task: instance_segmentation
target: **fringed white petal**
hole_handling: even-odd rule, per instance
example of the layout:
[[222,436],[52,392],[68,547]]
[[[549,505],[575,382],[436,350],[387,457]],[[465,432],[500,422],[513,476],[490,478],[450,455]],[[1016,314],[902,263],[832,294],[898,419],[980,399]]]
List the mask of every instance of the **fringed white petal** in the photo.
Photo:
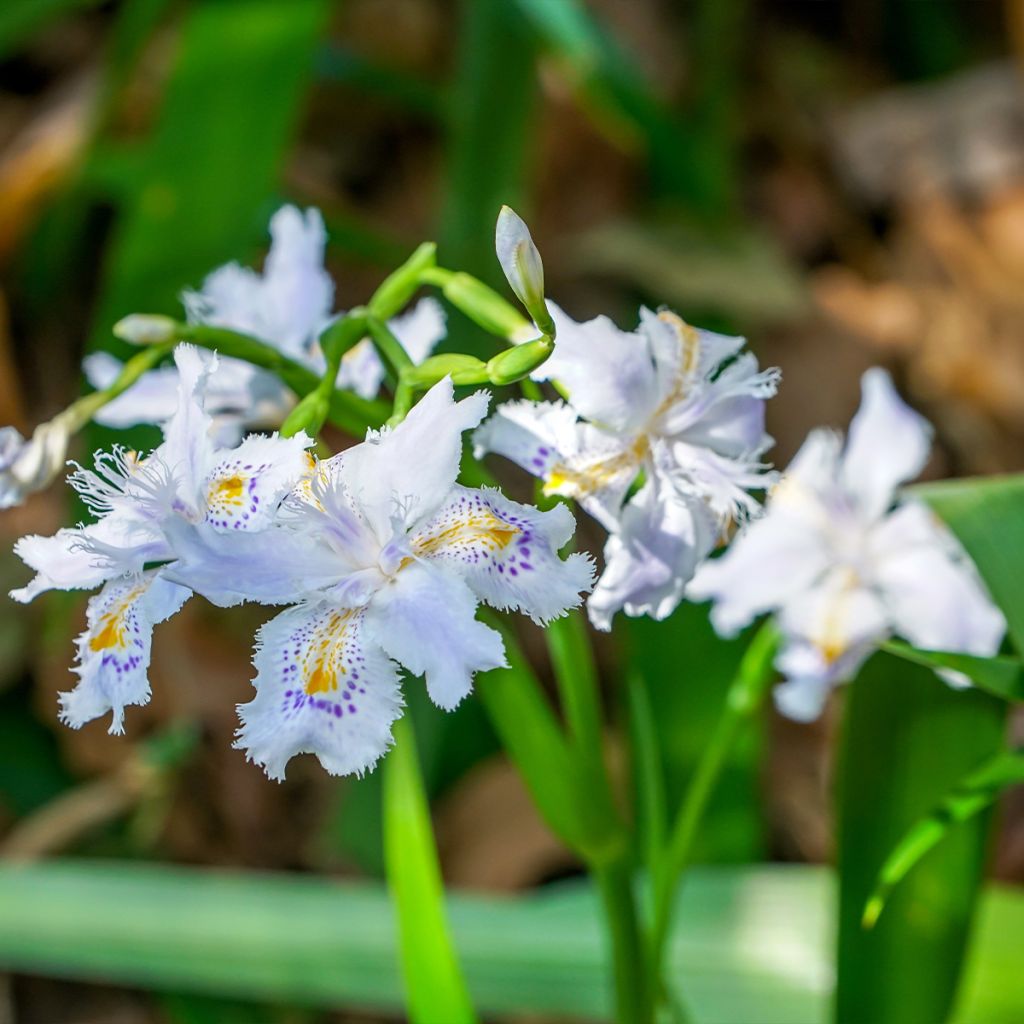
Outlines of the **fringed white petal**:
[[255,699],[238,707],[241,723],[234,746],[245,750],[249,759],[263,766],[269,778],[283,780],[288,762],[296,754],[313,753],[328,772],[335,775],[360,774],[372,768],[391,743],[391,726],[401,712],[402,702],[396,668],[377,645],[367,640],[363,612],[338,608],[322,600],[288,608],[261,628],[257,637]]

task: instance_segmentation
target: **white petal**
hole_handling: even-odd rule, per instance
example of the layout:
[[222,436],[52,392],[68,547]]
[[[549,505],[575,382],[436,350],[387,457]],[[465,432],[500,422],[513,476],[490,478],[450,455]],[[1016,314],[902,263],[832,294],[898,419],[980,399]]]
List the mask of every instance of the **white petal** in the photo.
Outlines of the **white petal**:
[[[814,586],[791,597],[783,607],[777,619],[780,630],[793,646],[803,641],[811,647],[801,653],[800,677],[839,682],[848,679],[874,647],[890,633],[886,609],[877,592],[864,585],[852,570],[842,567],[831,571]],[[782,671],[790,672],[781,656],[777,663]]]
[[310,207],[303,213],[293,206],[284,206],[276,212],[270,223],[272,242],[264,270],[264,288],[266,304],[266,337],[287,353],[297,356],[302,354],[326,324],[330,316],[334,292],[333,281],[323,266],[326,241],[326,231],[319,211]]
[[[816,720],[823,711],[833,685],[816,675],[804,676],[798,674],[792,674],[774,688],[773,695],[775,706],[781,714],[792,720],[805,723]],[[791,667],[796,671],[801,660],[799,654]],[[804,649],[815,650],[809,645],[804,645]]]
[[[148,371],[133,385],[98,411],[94,419],[103,425],[113,427],[126,427],[142,423],[164,423],[175,411],[178,401],[178,373],[176,368],[168,366]],[[109,353],[96,352],[83,359],[83,370],[88,381],[96,390],[110,387],[124,365]]]
[[364,339],[343,355],[336,383],[337,387],[351,390],[365,399],[371,399],[377,396],[385,376],[385,368],[370,339]]
[[339,609],[324,601],[290,607],[262,627],[257,635],[255,699],[238,707],[241,723],[234,746],[245,750],[249,759],[263,766],[271,779],[283,779],[288,761],[299,753],[313,753],[330,774],[361,774],[372,767],[391,744],[391,726],[401,712],[402,703],[396,668],[376,645],[367,641],[361,611]]
[[262,278],[250,268],[244,268],[235,263],[229,263],[211,272],[205,279],[201,292],[187,291],[181,297],[190,323],[201,323],[222,327],[257,336],[268,342],[272,340],[263,336],[262,297]]
[[390,540],[396,520],[407,526],[434,513],[451,491],[458,473],[462,452],[462,432],[476,426],[484,416],[489,398],[485,392],[479,392],[459,402],[453,401],[453,388],[450,378],[445,378],[431,389],[398,426],[369,434],[366,441],[336,456],[337,469],[348,492],[381,541]]
[[503,404],[474,434],[474,449],[477,459],[489,451],[502,455],[544,481],[545,494],[573,498],[590,514],[609,529],[615,528],[625,496],[643,464],[645,449],[642,442],[624,438],[579,421],[573,408],[563,403],[539,403],[516,401]]
[[930,425],[900,399],[887,372],[877,367],[867,371],[862,378],[862,403],[851,424],[841,470],[843,483],[850,494],[854,496],[865,514],[872,517],[882,515],[892,504],[896,489],[899,485],[916,477],[924,467],[930,450],[932,431]]
[[984,656],[997,653],[1005,631],[1005,619],[988,594],[975,568],[950,532],[928,508],[918,503],[908,503],[894,511],[876,527],[871,539],[877,583],[882,589],[896,632],[918,647],[963,652]]
[[684,500],[671,488],[652,476],[625,506],[619,531],[610,535],[605,548],[605,568],[588,603],[588,614],[597,629],[609,630],[614,613],[620,610],[631,616],[648,615],[657,620],[667,617],[678,605],[697,565],[711,550],[718,532],[703,507],[697,502]]
[[412,552],[416,557],[449,565],[463,577],[479,598],[497,609],[523,611],[541,625],[581,603],[581,592],[589,591],[593,583],[594,570],[589,558],[575,553],[563,561],[557,554],[573,535],[575,524],[570,510],[561,503],[546,512],[511,501],[494,488],[471,489],[456,485],[448,502],[410,538]]
[[78,727],[112,710],[111,733],[123,733],[123,715],[125,706],[147,704],[151,693],[146,673],[149,667],[153,626],[177,612],[190,595],[188,590],[164,579],[155,570],[132,578],[112,580],[88,604],[86,629],[77,639],[77,664],[73,670],[81,679],[73,690],[60,695],[62,721],[73,728]]
[[91,589],[114,577],[141,570],[145,563],[163,560],[169,553],[163,539],[146,523],[132,517],[114,513],[94,524],[74,529],[62,529],[52,536],[29,535],[22,538],[15,544],[15,553],[38,574],[26,587],[11,592],[11,597],[20,602],[28,602],[40,593],[49,590]]
[[409,311],[389,321],[389,327],[414,363],[420,363],[431,354],[436,346],[446,336],[446,318],[443,308],[439,302],[432,298],[426,298],[421,300]]
[[462,579],[452,570],[441,565],[420,562],[406,566],[373,598],[366,611],[367,635],[414,675],[424,675],[429,695],[436,704],[447,710],[452,709],[470,692],[474,673],[505,666],[503,644],[499,633],[475,619],[477,598]]
[[164,570],[166,577],[190,588],[217,606],[229,607],[248,601],[266,604],[286,604],[337,583],[338,572],[323,546],[313,537],[281,527],[255,532],[222,532],[203,524],[195,526],[179,520],[170,522],[166,527],[176,560]]
[[306,451],[313,442],[304,432],[289,438],[254,435],[248,438],[237,448],[220,454],[212,466],[205,481],[205,521],[215,529],[238,531],[256,531],[264,529],[271,523],[281,501],[310,470],[310,457]]
[[548,303],[557,331],[553,354],[540,369],[544,379],[555,379],[567,389],[572,406],[582,417],[621,433],[633,433],[643,427],[656,409],[660,400],[659,385],[649,341],[642,333],[621,331],[609,318],[601,316],[581,324],[571,319],[555,303]]
[[830,561],[830,553],[821,536],[808,528],[803,519],[788,514],[783,506],[776,507],[770,502],[766,514],[748,523],[719,558],[702,563],[688,590],[688,596],[696,601],[713,600],[711,619],[717,633],[731,637],[763,613],[780,608],[795,595],[811,586],[826,570]]

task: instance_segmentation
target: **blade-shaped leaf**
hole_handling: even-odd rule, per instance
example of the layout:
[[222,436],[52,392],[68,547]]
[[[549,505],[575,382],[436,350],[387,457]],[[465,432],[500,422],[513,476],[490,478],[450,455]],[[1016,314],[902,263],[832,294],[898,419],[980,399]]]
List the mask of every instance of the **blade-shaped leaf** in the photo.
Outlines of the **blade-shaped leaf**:
[[938,670],[946,669],[961,673],[969,678],[978,688],[1003,699],[1017,701],[1024,700],[1024,665],[1016,658],[1001,656],[985,658],[963,653],[918,649],[902,641],[894,640],[881,645],[885,651],[914,663]]
[[969,771],[1001,747],[1007,705],[976,689],[955,690],[937,682],[931,670],[881,653],[872,658],[848,689],[838,784],[838,860],[840,880],[838,968],[835,1019],[840,1024],[905,1024],[909,1020],[935,1022],[947,1020],[957,987],[983,868],[987,823],[982,817],[960,824],[939,847],[933,849],[892,895],[887,911],[873,929],[863,928],[863,909],[873,890],[881,867],[901,838]]
[[476,1019],[450,937],[444,909],[444,893],[431,822],[411,722],[404,716],[394,725],[395,745],[385,761],[383,794],[385,850],[388,884],[394,900],[399,930],[399,952],[410,1020],[417,1024],[444,1020],[456,1024],[473,1023]]
[[947,836],[953,827],[970,819],[990,807],[1006,788],[1024,782],[1024,751],[1002,752],[977,769],[969,773],[929,814],[914,825],[899,842],[881,868],[876,886],[865,908],[863,922],[871,928],[877,921],[892,891],[927,853]]

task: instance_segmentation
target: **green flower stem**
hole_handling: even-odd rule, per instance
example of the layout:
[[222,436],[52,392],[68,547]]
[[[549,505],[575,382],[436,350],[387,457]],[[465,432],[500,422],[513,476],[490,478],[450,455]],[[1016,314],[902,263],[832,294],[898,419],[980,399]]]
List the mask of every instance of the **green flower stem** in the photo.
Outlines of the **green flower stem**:
[[737,674],[730,687],[723,713],[690,781],[671,831],[667,848],[653,880],[654,920],[651,933],[650,960],[653,970],[660,972],[673,911],[675,891],[680,876],[688,863],[697,830],[729,754],[745,726],[761,706],[774,678],[773,660],[780,641],[774,625],[769,619],[756,633],[742,659]]
[[173,351],[173,342],[164,342],[145,349],[127,360],[113,383],[106,388],[91,393],[75,401],[60,415],[66,419],[74,432],[81,429],[101,408],[120,395],[135,383],[142,375],[157,365]]
[[389,275],[375,291],[368,304],[368,311],[375,317],[383,321],[389,320],[402,310],[425,281],[426,277],[435,265],[436,257],[436,245],[430,241],[420,245],[405,263]]
[[643,952],[643,941],[636,906],[636,900],[628,857],[624,856],[610,863],[590,865],[602,902],[611,943],[615,993],[616,1021],[620,1024],[649,1024],[653,1020],[652,1005]]
[[367,321],[367,325],[371,339],[380,356],[391,369],[398,378],[402,373],[415,365],[400,342],[390,329],[385,321],[371,314]]
[[[296,394],[302,398],[320,387],[323,379],[303,365],[289,358],[271,346],[249,336],[231,330],[203,325],[179,324],[176,333],[178,338],[215,351],[224,356],[241,359],[274,373]],[[354,437],[362,437],[368,427],[379,427],[387,417],[387,406],[383,401],[363,399],[351,392],[332,389],[328,404],[327,421]],[[344,321],[337,321],[329,331]]]

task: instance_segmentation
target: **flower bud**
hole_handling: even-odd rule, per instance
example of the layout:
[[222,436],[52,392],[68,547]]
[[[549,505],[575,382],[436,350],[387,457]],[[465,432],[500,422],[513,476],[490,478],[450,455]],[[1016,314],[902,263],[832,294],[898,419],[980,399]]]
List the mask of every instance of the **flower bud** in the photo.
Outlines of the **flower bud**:
[[488,380],[488,367],[484,362],[469,355],[458,353],[444,353],[429,358],[419,365],[410,369],[405,376],[408,381],[420,389],[427,389],[445,378],[450,376],[454,385],[469,385],[486,384]]
[[524,379],[547,360],[553,350],[553,343],[549,337],[541,337],[506,350],[493,357],[487,364],[488,380],[495,385],[511,384]]
[[171,317],[157,314],[132,314],[123,318],[114,325],[113,332],[117,337],[134,345],[152,345],[174,340],[181,326]]
[[489,333],[514,343],[536,336],[536,329],[509,303],[481,281],[463,272],[455,272],[446,277],[441,291],[451,303],[479,326]]
[[43,489],[57,476],[65,464],[71,429],[71,425],[65,416],[60,416],[38,426],[30,439],[26,440],[15,427],[8,426],[0,429],[0,509],[20,505],[29,494]]
[[503,206],[497,220],[495,242],[497,256],[510,286],[543,333],[554,334],[554,329],[545,304],[543,264],[538,250],[524,221],[509,206]]

